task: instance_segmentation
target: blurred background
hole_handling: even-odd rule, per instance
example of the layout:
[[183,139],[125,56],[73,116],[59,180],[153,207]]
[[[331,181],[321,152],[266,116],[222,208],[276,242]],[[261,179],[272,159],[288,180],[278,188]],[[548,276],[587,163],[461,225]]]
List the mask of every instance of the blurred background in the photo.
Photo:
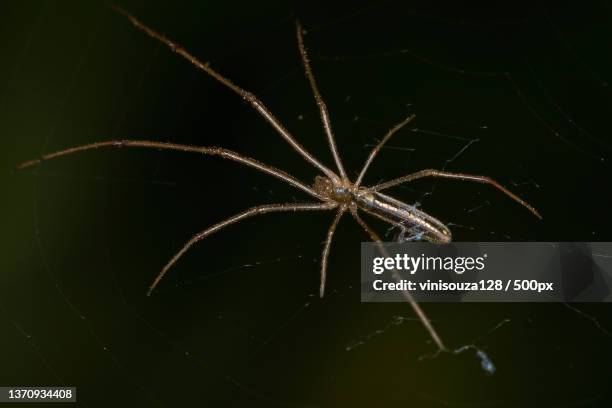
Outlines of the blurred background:
[[[232,162],[181,153],[131,149],[106,149],[62,158],[22,172],[13,172],[15,164],[61,148],[110,139],[143,139],[229,148],[283,169],[311,184],[316,173],[240,98],[132,26],[102,2],[5,1],[0,4],[0,92],[2,256],[0,260],[0,385],[76,385],[80,406],[398,406],[609,406],[612,371],[612,319],[609,304],[422,304],[445,342],[453,350],[472,343],[494,362],[497,372],[488,376],[474,350],[440,355],[407,304],[361,304],[359,294],[359,243],[368,239],[349,216],[341,221],[331,252],[326,298],[318,299],[319,257],[331,213],[271,214],[236,224],[198,244],[173,269],[150,298],[145,289],[165,263],[193,234],[246,208],[259,204],[309,201],[309,197],[279,181]],[[489,186],[452,181],[423,180],[389,191],[449,224],[457,241],[611,241],[610,150],[612,5],[608,0],[504,3],[435,1],[265,2],[151,2],[127,0],[119,4],[261,98],[303,145],[329,166],[333,164],[297,50],[294,19],[301,19],[318,84],[327,102],[341,155],[351,175],[356,175],[373,144],[406,115],[416,113],[414,124],[398,133],[373,164],[365,182],[371,184],[429,167],[491,176],[534,205],[544,216],[542,222]],[[370,221],[388,240],[394,237],[386,225]]]

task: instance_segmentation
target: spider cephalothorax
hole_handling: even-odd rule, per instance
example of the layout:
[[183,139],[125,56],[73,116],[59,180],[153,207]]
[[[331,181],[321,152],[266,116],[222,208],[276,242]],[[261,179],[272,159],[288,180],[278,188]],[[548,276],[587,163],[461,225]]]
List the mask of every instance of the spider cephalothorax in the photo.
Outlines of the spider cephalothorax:
[[329,200],[339,203],[349,203],[353,198],[353,193],[354,187],[350,182],[341,180],[333,181],[329,178],[324,176],[316,176],[313,188],[317,193]]

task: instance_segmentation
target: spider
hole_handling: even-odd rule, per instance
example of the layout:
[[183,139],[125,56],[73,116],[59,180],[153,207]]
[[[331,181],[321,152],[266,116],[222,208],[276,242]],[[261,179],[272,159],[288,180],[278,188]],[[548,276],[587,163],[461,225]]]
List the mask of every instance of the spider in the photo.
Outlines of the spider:
[[[308,185],[281,170],[238,153],[219,147],[205,147],[144,140],[115,140],[98,142],[74,147],[43,155],[39,158],[22,163],[16,169],[21,170],[54,158],[103,147],[135,147],[198,153],[235,161],[273,176],[319,200],[314,203],[293,203],[261,205],[245,210],[194,235],[166,264],[151,283],[146,295],[150,295],[165,275],[186,252],[197,242],[230,225],[257,215],[279,212],[318,211],[336,211],[324,241],[321,259],[319,296],[324,297],[328,260],[333,237],[341,217],[348,212],[365,231],[374,242],[381,243],[379,236],[359,215],[360,210],[406,231],[404,226],[408,226],[410,232],[418,231],[411,237],[437,243],[449,243],[452,238],[451,230],[439,220],[413,206],[408,205],[381,192],[386,189],[424,177],[448,178],[490,184],[541,218],[537,210],[490,177],[427,169],[369,187],[361,186],[367,170],[381,149],[390,138],[415,118],[413,114],[392,127],[371,151],[355,181],[351,181],[347,175],[337,148],[327,108],[317,86],[303,39],[303,28],[298,20],[295,24],[298,47],[304,69],[319,111],[327,141],[335,162],[337,172],[324,165],[301,145],[255,95],[241,88],[164,35],[157,32],[118,6],[110,6],[113,10],[126,17],[133,26],[160,42],[235,93],[251,105],[298,154],[323,174],[315,177],[314,185]],[[413,299],[407,291],[405,296],[441,350],[445,349],[444,345],[419,305]]]

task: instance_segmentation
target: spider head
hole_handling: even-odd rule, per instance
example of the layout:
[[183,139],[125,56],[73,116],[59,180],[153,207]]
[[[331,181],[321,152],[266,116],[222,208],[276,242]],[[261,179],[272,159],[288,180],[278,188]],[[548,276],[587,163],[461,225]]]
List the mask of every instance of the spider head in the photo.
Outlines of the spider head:
[[340,181],[335,182],[328,177],[320,176],[316,176],[313,188],[317,193],[333,201],[341,203],[348,203],[352,198],[352,192],[350,184]]

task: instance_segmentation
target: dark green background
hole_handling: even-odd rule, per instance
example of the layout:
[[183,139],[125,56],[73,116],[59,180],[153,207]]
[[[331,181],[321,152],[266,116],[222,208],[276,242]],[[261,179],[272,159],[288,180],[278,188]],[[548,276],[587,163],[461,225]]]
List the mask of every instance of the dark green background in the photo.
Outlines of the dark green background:
[[[46,152],[74,145],[117,138],[146,139],[228,147],[280,167],[310,183],[316,173],[239,98],[137,30],[101,2],[5,1],[0,4],[0,115],[3,236],[0,263],[0,385],[74,385],[82,406],[477,406],[607,406],[612,383],[611,310],[608,304],[575,305],[584,315],[561,304],[428,304],[424,307],[450,348],[476,342],[498,366],[496,375],[486,376],[473,353],[418,360],[436,350],[418,321],[388,326],[395,316],[414,317],[407,305],[359,304],[359,242],[367,238],[348,216],[341,222],[330,258],[328,296],[317,298],[320,248],[331,214],[275,214],[231,227],[198,245],[172,271],[152,298],[144,294],[156,272],[192,234],[245,208],[262,203],[304,201],[309,198],[271,178],[231,162],[171,152],[110,150],[86,153],[48,163],[22,173],[12,173],[13,165]],[[543,222],[487,186],[427,179],[393,192],[404,201],[422,203],[422,208],[452,226],[456,240],[610,241],[610,133],[612,6],[606,1],[514,2],[501,4],[442,2],[358,2],[325,4],[281,2],[122,2],[122,6],[175,40],[264,101],[307,148],[332,165],[315,107],[301,68],[294,35],[293,19],[301,17],[319,85],[328,103],[340,151],[352,175],[356,173],[373,143],[408,113],[417,113],[415,127],[431,133],[401,131],[389,145],[416,150],[386,149],[372,167],[367,184],[446,163],[473,138],[480,139],[446,166],[449,170],[488,175],[509,186],[541,211]],[[346,346],[387,326],[387,330],[347,353]],[[486,334],[506,318],[509,322]]]

